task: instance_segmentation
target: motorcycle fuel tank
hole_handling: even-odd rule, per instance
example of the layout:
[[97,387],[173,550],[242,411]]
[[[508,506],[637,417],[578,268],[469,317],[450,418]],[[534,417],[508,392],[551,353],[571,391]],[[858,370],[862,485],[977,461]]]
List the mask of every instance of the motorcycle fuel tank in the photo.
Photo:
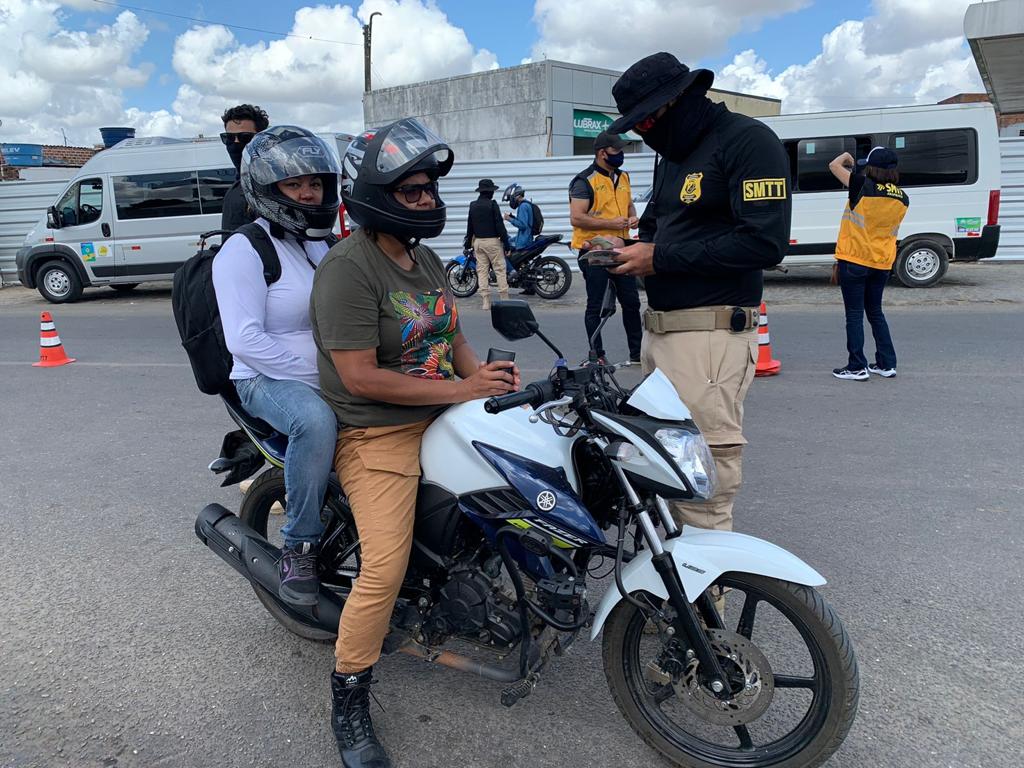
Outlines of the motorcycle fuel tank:
[[488,414],[483,410],[484,399],[453,406],[445,411],[425,432],[421,450],[422,481],[440,486],[456,497],[486,489],[505,487],[508,483],[475,448],[473,443],[478,442],[520,455],[544,465],[563,468],[573,490],[578,493],[579,486],[571,457],[571,450],[574,440],[557,435],[551,426],[541,422],[531,423],[528,418],[534,411],[530,408],[516,408],[497,414]]

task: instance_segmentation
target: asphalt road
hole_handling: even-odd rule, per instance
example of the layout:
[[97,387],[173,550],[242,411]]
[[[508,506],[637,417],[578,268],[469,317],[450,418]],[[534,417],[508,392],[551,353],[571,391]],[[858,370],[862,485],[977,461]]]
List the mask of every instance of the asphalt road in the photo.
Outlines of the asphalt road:
[[[298,640],[272,622],[242,579],[199,543],[192,530],[195,514],[210,500],[238,508],[238,489],[221,489],[205,468],[232,424],[216,401],[195,391],[170,315],[165,287],[127,296],[99,290],[77,305],[53,307],[11,288],[0,292],[0,522],[0,563],[0,768],[339,765],[328,723],[331,647]],[[839,307],[779,305],[769,313],[780,377],[756,380],[748,399],[745,483],[737,508],[737,529],[777,542],[809,561],[830,579],[823,593],[846,622],[861,663],[862,696],[857,724],[830,765],[845,768],[985,768],[1020,765],[1019,655],[1024,612],[1019,431],[1024,422],[1021,304],[935,301],[936,293],[916,292],[923,300],[889,312],[900,358],[899,379],[838,383],[827,373],[845,357]],[[665,765],[628,728],[607,693],[598,645],[581,640],[566,657],[555,661],[532,696],[509,711],[499,704],[500,686],[398,655],[380,663],[376,722],[397,766],[405,768]],[[34,369],[39,310],[51,309],[74,366]],[[545,305],[541,323],[552,338],[579,353],[583,345],[579,304]],[[465,306],[464,325],[476,347],[502,346],[480,311]],[[551,361],[539,341],[517,344],[527,375],[539,375]],[[607,346],[624,351],[620,327],[611,329]],[[1000,282],[1024,280],[1020,269],[1006,271]]]

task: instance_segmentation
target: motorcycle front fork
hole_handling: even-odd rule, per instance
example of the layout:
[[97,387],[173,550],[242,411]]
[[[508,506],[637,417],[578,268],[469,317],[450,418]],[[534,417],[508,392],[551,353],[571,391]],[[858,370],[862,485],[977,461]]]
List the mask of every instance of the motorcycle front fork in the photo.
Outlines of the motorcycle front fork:
[[[727,699],[732,696],[725,674],[711,645],[706,629],[723,629],[722,620],[706,592],[697,600],[704,622],[703,626],[695,608],[686,597],[672,554],[665,551],[647,507],[639,497],[620,466],[612,465],[637,520],[645,542],[652,554],[652,563],[667,591],[669,603],[676,612],[676,621],[681,627],[685,636],[682,640],[687,652],[692,652],[699,662],[698,681],[718,698]],[[681,531],[672,517],[667,504],[661,497],[656,497],[656,507],[659,519],[666,532],[667,539],[680,536]]]

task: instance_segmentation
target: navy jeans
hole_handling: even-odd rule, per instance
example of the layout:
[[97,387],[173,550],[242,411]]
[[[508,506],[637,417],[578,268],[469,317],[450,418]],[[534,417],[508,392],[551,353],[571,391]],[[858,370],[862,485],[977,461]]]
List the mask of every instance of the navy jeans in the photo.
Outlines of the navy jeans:
[[[593,267],[580,264],[586,282],[587,300],[585,315],[585,324],[588,340],[600,323],[601,306],[609,279],[613,281],[615,293],[622,308],[622,319],[627,339],[630,358],[639,360],[643,333],[640,311],[640,299],[636,278],[628,275],[614,275],[603,267]],[[605,353],[602,340],[599,335],[594,343],[599,356],[603,357]]]
[[280,529],[287,546],[294,547],[305,541],[316,546],[323,531],[321,515],[338,436],[337,420],[334,412],[315,389],[302,382],[293,380],[276,380],[259,374],[253,378],[234,381],[242,404],[248,413],[263,420],[288,437],[284,468],[287,499],[286,509],[288,522]]
[[848,366],[850,370],[862,370],[867,368],[867,361],[863,350],[865,338],[863,323],[865,313],[870,324],[876,347],[876,365],[881,368],[895,369],[897,363],[895,350],[886,319],[882,311],[882,297],[889,275],[889,270],[875,269],[839,260],[839,282],[844,302],[847,345],[849,355]]

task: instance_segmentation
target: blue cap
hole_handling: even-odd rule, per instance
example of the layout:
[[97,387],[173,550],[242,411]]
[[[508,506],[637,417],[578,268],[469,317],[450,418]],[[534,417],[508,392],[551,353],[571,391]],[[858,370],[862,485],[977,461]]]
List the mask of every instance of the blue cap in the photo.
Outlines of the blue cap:
[[884,147],[875,146],[868,154],[866,158],[857,161],[857,165],[861,167],[868,166],[884,169],[895,169],[898,164],[898,158],[894,151]]

